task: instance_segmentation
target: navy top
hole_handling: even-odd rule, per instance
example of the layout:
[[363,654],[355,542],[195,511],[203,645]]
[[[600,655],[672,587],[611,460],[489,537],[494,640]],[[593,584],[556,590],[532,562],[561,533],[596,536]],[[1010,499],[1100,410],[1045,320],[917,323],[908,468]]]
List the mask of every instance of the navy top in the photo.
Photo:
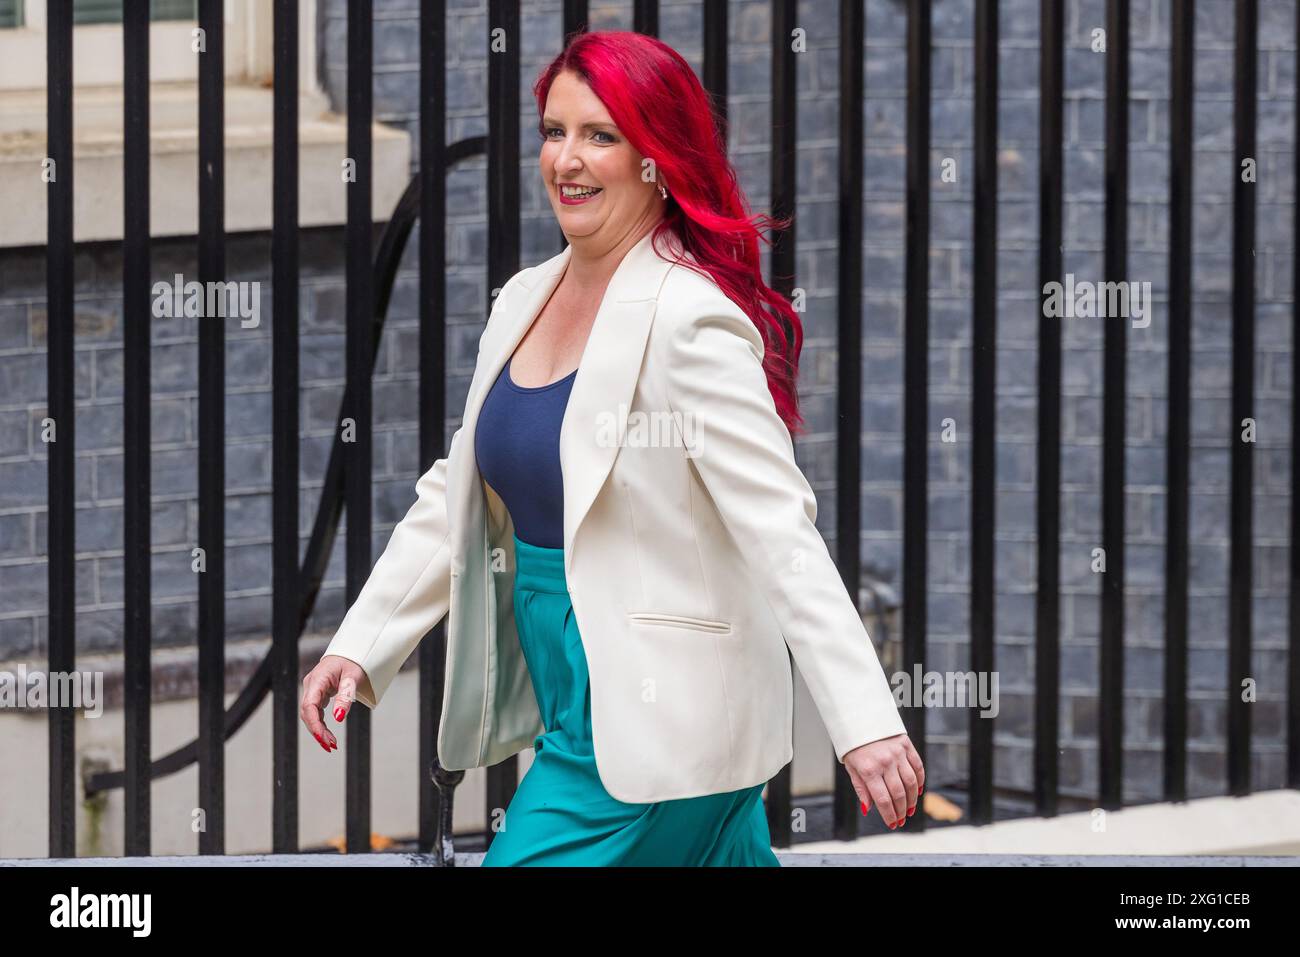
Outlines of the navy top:
[[563,486],[559,452],[559,434],[576,369],[564,378],[539,387],[521,387],[510,378],[511,357],[499,374],[481,408],[475,430],[475,454],[481,475],[505,503],[518,537],[529,544],[555,548],[563,548]]

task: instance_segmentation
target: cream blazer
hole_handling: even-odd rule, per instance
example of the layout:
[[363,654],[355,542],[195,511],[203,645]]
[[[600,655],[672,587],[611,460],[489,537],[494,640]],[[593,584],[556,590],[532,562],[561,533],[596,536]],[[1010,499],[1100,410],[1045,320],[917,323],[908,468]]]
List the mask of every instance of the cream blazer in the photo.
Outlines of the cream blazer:
[[[765,348],[755,324],[712,281],[658,254],[648,233],[625,256],[607,286],[575,378],[560,433],[566,578],[589,669],[594,752],[601,782],[615,799],[638,804],[737,790],[768,780],[792,759],[793,684],[788,647],[813,697],[838,759],[862,744],[906,731],[865,626],[815,525],[817,500],[794,458],[792,440],[775,407],[761,363]],[[514,527],[500,498],[482,479],[475,459],[475,425],[487,391],[562,277],[571,253],[568,247],[554,258],[513,275],[497,296],[482,338],[461,425],[442,458],[416,481],[416,496],[325,652],[353,660],[367,672],[373,697],[363,688],[358,699],[375,709],[404,661],[434,625],[447,616],[447,663],[437,753],[450,770],[493,765],[530,746],[544,730],[513,617]],[[680,253],[675,232],[665,236]]]

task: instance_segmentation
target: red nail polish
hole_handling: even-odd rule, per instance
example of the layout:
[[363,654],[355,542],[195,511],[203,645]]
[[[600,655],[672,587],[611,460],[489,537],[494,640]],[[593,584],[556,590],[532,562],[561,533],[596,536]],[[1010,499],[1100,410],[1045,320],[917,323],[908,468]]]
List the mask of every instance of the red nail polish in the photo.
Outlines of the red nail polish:
[[336,721],[342,721],[345,714],[344,710],[341,706],[335,708],[334,715]]
[[866,806],[865,802],[860,801],[860,805],[862,813],[865,816],[868,812],[867,806]]
[[909,807],[908,811],[908,815],[909,817],[913,815],[915,810],[915,806],[911,807]]

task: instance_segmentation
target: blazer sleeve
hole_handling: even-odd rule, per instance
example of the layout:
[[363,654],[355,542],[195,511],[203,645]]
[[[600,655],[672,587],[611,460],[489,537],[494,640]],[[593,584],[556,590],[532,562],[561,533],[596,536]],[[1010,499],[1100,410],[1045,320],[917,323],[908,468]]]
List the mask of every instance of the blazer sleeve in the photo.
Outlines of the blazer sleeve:
[[867,631],[815,524],[817,506],[814,493],[795,460],[792,438],[775,405],[762,364],[764,344],[758,329],[739,306],[720,293],[699,304],[671,328],[666,342],[665,375],[671,411],[694,418],[697,442],[691,461],[743,556],[751,576],[766,597],[826,727],[839,762],[847,752],[866,743],[903,733],[906,729]]
[[[464,426],[454,432],[446,457],[438,459],[415,483],[416,499],[400,522],[395,526],[386,547],[323,654],[343,656],[361,666],[370,682],[358,688],[357,698],[374,710],[403,664],[422,639],[447,615],[450,603],[451,542],[446,490],[447,466]],[[530,270],[522,270],[509,280],[497,296],[479,343],[497,316],[506,288]]]
[[361,666],[370,682],[368,690],[362,682],[356,697],[372,709],[377,707],[396,674],[423,637],[447,614],[450,601],[450,547],[446,497],[446,470],[450,453],[461,433],[459,428],[452,439],[447,457],[438,459],[416,482],[417,499],[396,527],[356,600],[351,605],[324,654],[342,656]]

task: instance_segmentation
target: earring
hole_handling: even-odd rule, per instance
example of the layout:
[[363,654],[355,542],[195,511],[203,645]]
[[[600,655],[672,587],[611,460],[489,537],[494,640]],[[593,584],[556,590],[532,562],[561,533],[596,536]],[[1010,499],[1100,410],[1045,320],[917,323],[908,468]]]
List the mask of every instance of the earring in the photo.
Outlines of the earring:
[[667,193],[666,189],[663,185],[659,185],[659,189],[662,198],[667,199]]

